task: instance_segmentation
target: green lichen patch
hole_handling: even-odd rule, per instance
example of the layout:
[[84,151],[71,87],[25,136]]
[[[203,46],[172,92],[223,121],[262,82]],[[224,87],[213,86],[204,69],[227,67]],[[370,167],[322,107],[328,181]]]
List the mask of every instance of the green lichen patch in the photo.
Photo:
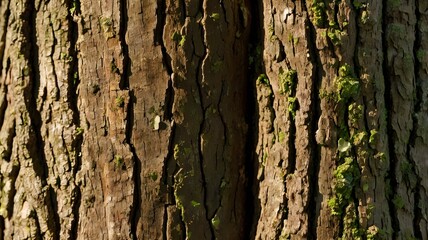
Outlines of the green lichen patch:
[[113,159],[114,164],[117,169],[122,169],[124,166],[124,160],[122,156],[120,155],[115,155],[114,160]]
[[295,97],[288,97],[288,111],[291,115],[293,119],[294,119],[296,115],[296,111],[298,107],[298,99]]
[[158,178],[158,174],[155,172],[153,172],[148,175],[148,176],[152,181],[156,181]]
[[120,108],[123,108],[125,104],[125,100],[123,96],[118,96],[117,98],[116,96],[115,102],[116,106]]
[[341,31],[337,29],[330,27],[327,32],[327,36],[328,36],[332,44],[336,46],[341,45],[341,37],[344,35],[346,35],[346,32]]
[[346,64],[339,68],[339,75],[335,80],[335,84],[337,88],[337,101],[340,102],[342,101],[345,102],[352,98],[356,98],[359,93],[360,85],[359,79],[355,78],[351,68],[350,65]]
[[260,74],[256,81],[257,84],[265,85],[270,86],[270,82],[268,78],[265,74]]
[[369,141],[370,145],[375,145],[377,143],[378,139],[378,131],[376,129],[372,129],[371,131],[370,129],[370,134]]
[[184,35],[182,35],[180,41],[178,42],[178,46],[183,47],[185,43],[186,39],[186,36]]
[[313,24],[318,27],[322,27],[325,25],[326,19],[326,6],[323,0],[314,0],[311,8],[310,9],[311,14],[312,12],[313,20]]
[[363,106],[356,103],[353,103],[348,106],[348,112],[349,120],[351,124],[356,125],[360,119],[361,120],[363,117]]
[[84,133],[84,129],[80,127],[77,127],[74,134],[76,136],[80,136]]
[[216,228],[216,231],[219,227],[220,223],[220,218],[216,215],[211,219],[211,223],[215,230]]
[[220,19],[220,14],[218,13],[212,13],[209,17],[214,21],[216,21]]
[[297,73],[295,70],[291,69],[287,71],[285,71],[281,68],[280,67],[278,76],[279,80],[279,90],[280,94],[291,94],[294,89],[295,89],[297,81]]
[[171,36],[171,40],[177,43],[180,47],[184,46],[186,40],[186,36],[184,35],[179,34],[178,32],[174,32]]
[[201,205],[199,202],[193,200],[192,199],[191,204],[193,207],[197,207]]
[[111,18],[107,17],[100,17],[99,20],[101,27],[103,31],[104,35],[106,39],[113,38],[116,34],[113,27],[113,21]]
[[395,195],[392,200],[392,201],[394,205],[397,209],[403,209],[405,205],[405,204],[402,198],[400,197],[402,196],[396,195]]
[[342,153],[344,153],[350,150],[351,149],[351,145],[350,142],[349,142],[342,138],[341,137],[338,141],[338,151]]
[[352,191],[356,184],[358,183],[360,175],[359,170],[357,165],[352,157],[345,157],[343,163],[338,166],[334,173],[334,195],[328,202],[328,206],[330,207],[332,215],[341,215],[344,209],[352,200]]
[[280,143],[284,141],[285,137],[285,133],[281,131],[278,133],[278,139]]

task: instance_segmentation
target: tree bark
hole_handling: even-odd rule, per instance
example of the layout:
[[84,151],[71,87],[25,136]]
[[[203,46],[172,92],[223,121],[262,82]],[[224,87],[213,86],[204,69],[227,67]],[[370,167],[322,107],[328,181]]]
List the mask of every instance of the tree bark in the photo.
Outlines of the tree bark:
[[428,239],[428,163],[428,56],[428,5],[425,0],[374,0],[246,1],[171,0],[143,1],[124,0],[110,1],[68,0],[62,1],[4,0],[0,4],[0,239],[424,239]]

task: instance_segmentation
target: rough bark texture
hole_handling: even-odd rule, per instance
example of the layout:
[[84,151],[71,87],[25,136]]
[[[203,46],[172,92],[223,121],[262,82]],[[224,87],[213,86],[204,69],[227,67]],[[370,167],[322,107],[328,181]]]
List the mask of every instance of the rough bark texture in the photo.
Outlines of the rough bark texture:
[[0,7],[0,239],[428,239],[428,3],[424,0],[317,0],[295,1],[127,0],[106,1],[76,0],[51,1],[2,0]]

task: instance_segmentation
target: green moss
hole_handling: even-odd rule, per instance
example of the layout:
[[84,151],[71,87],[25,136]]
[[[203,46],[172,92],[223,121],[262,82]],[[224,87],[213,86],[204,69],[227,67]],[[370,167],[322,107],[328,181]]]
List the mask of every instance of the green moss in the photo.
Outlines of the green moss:
[[216,228],[216,231],[219,227],[220,223],[220,218],[216,215],[211,219],[211,223],[215,230]]
[[266,75],[264,74],[260,74],[256,81],[258,83],[256,84],[261,84],[265,85],[270,86],[270,82]]
[[182,47],[183,46],[184,46],[186,40],[186,36],[184,35],[182,35],[180,40],[178,44],[178,46]]
[[348,112],[349,120],[351,123],[352,124],[357,124],[359,120],[361,120],[363,117],[363,106],[356,103],[353,103],[348,106]]
[[75,135],[74,133],[75,136],[79,136],[83,134],[84,133],[84,129],[80,127],[77,127],[75,131]]
[[155,172],[153,172],[149,174],[149,178],[154,181],[156,181],[158,178],[158,174]]
[[321,89],[319,93],[319,98],[322,99],[326,99],[328,101],[332,101],[336,99],[336,96],[334,92],[328,92],[322,89]]
[[310,9],[313,15],[313,24],[318,27],[323,27],[326,21],[326,8],[325,4],[323,0],[314,0],[311,8]]
[[75,0],[73,0],[71,4],[71,6],[69,10],[71,15],[74,15],[79,8],[79,2]]
[[363,131],[358,133],[357,133],[352,136],[354,146],[358,146],[362,144],[366,141],[367,133]]
[[359,180],[359,170],[357,165],[352,157],[345,157],[343,163],[338,166],[333,175],[334,177],[334,195],[328,202],[328,206],[330,207],[332,215],[341,215],[345,206],[349,204],[352,200],[352,191],[356,184]]
[[220,14],[218,13],[212,13],[210,16],[211,19],[213,19],[213,21],[219,20],[220,18]]
[[122,96],[118,96],[117,98],[116,96],[115,102],[117,107],[122,108],[124,107],[125,101],[124,97]]
[[193,207],[197,207],[201,205],[199,202],[193,200],[192,199],[191,204]]
[[79,76],[78,77],[78,72],[74,72],[73,75],[72,79],[73,81],[73,85],[76,86],[78,82]]
[[362,10],[361,17],[361,22],[362,24],[366,24],[370,18],[369,11],[365,10],[363,12]]
[[264,152],[262,161],[262,165],[265,166],[267,161],[268,155],[268,153],[266,152]]
[[101,17],[100,16],[99,21],[104,33],[104,37],[105,35],[106,39],[113,38],[115,35],[115,33],[113,29],[113,20],[111,18],[107,17]]
[[338,151],[342,153],[344,153],[350,150],[351,149],[351,145],[350,142],[349,142],[342,138],[341,137],[338,141]]
[[115,155],[114,160],[115,167],[118,169],[122,169],[124,165],[124,161],[123,157],[119,155]]
[[179,34],[178,32],[174,32],[171,36],[171,40],[177,43],[180,47],[184,46],[186,40],[186,36],[184,35]]
[[339,68],[339,75],[335,80],[335,84],[337,88],[337,100],[338,102],[343,101],[347,101],[352,98],[354,98],[358,95],[360,86],[359,80],[354,77],[353,74],[351,67],[347,63]]
[[363,7],[364,5],[364,4],[357,0],[354,0],[353,3],[354,7],[357,9],[359,9]]
[[341,36],[345,33],[337,29],[331,28],[330,27],[327,33],[327,37],[328,36],[333,45],[337,46],[341,44]]
[[280,131],[278,135],[278,139],[280,143],[284,141],[285,137],[285,133],[281,131]]
[[403,209],[405,205],[405,204],[402,198],[400,197],[402,196],[396,195],[395,195],[393,199],[392,200],[392,201],[394,205],[397,209]]
[[372,144],[376,144],[377,140],[378,131],[374,129],[373,128],[370,132],[369,143]]
[[425,62],[426,60],[425,61],[426,57],[426,51],[422,49],[419,49],[418,51],[417,49],[416,56],[419,62]]
[[174,160],[177,160],[179,157],[179,150],[180,152],[179,148],[180,148],[178,144],[175,144],[173,151],[173,156]]
[[296,111],[298,107],[298,101],[296,97],[288,97],[288,111],[292,116],[293,120],[294,119],[296,115]]
[[280,67],[278,76],[279,80],[279,90],[280,94],[291,94],[294,90],[296,86],[297,80],[297,73],[295,70],[291,69],[287,71],[285,71],[281,68]]

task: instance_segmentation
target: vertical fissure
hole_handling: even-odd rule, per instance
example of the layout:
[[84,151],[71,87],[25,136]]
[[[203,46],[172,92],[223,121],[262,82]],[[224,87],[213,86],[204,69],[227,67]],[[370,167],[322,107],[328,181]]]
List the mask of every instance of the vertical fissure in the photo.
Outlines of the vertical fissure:
[[[320,98],[318,93],[321,85],[322,74],[320,66],[322,66],[320,58],[316,50],[316,42],[312,40],[316,39],[316,31],[307,14],[307,19],[306,23],[309,27],[306,31],[308,45],[309,53],[311,57],[310,60],[313,67],[313,82],[311,92],[311,99],[312,99],[310,108],[313,115],[310,124],[310,143],[312,154],[312,158],[309,163],[308,170],[309,185],[308,220],[308,239],[317,239],[317,220],[319,215],[320,205],[318,194],[318,178],[320,167],[321,156],[319,147],[316,140],[316,135],[318,120],[320,118],[321,114]],[[306,1],[302,1],[302,8],[308,15],[308,11]]]
[[[67,18],[68,20],[68,40],[70,44],[68,52],[68,55],[72,57],[72,61],[70,63],[68,71],[68,97],[73,114],[72,118],[73,122],[76,127],[76,133],[83,131],[80,121],[80,112],[78,106],[78,87],[80,82],[79,78],[78,53],[77,45],[78,33],[78,24],[74,20],[74,16],[80,14],[80,0],[71,0],[67,2],[68,14]],[[70,229],[70,239],[77,239],[78,234],[79,211],[81,203],[81,191],[79,186],[76,183],[72,192],[74,201],[72,205],[72,210],[73,220]],[[80,134],[75,134],[72,143],[72,148],[74,151],[74,160],[75,162],[72,170],[73,178],[76,179],[77,173],[81,168],[82,161],[81,156],[81,148],[83,141],[83,132]]]
[[255,161],[256,157],[254,149],[257,145],[258,127],[259,115],[256,103],[257,96],[256,85],[256,81],[252,81],[261,73],[262,60],[256,57],[257,55],[258,48],[263,45],[262,14],[260,14],[261,6],[261,1],[250,2],[249,6],[252,18],[250,23],[251,29],[249,35],[248,50],[249,56],[246,57],[249,61],[248,77],[246,86],[248,91],[246,102],[245,118],[248,126],[245,148],[245,173],[248,180],[246,188],[246,212],[244,233],[246,233],[243,239],[254,239],[256,232],[258,220],[260,213],[260,203],[258,202],[259,188],[259,184],[257,177],[258,161]]
[[140,211],[142,201],[140,188],[141,186],[141,161],[132,142],[132,137],[134,125],[134,106],[136,99],[133,89],[130,89],[130,84],[129,80],[131,69],[131,62],[128,45],[126,41],[126,36],[128,29],[128,0],[119,0],[119,17],[120,21],[119,26],[119,36],[122,58],[122,71],[120,78],[119,88],[122,90],[129,90],[129,100],[126,107],[125,142],[127,144],[132,155],[133,165],[133,170],[132,177],[134,185],[133,188],[133,200],[131,206],[129,218],[130,230],[132,239],[137,240],[137,225],[141,214]]
[[415,161],[412,156],[411,151],[415,146],[415,142],[418,135],[417,133],[419,125],[418,113],[421,111],[422,105],[423,94],[422,87],[422,80],[419,74],[421,70],[421,61],[418,57],[418,52],[422,47],[421,40],[422,42],[421,29],[421,18],[419,10],[420,8],[420,1],[415,1],[416,6],[415,9],[416,22],[415,37],[415,41],[413,45],[414,71],[415,73],[415,91],[416,91],[414,108],[413,121],[413,128],[410,135],[410,140],[407,151],[407,155],[413,166],[413,171],[417,178],[416,187],[415,185],[414,193],[413,226],[414,234],[417,239],[422,239],[422,232],[419,224],[422,218],[422,209],[419,207],[421,199],[421,178],[418,174],[416,169],[417,165]]
[[387,18],[387,10],[388,0],[382,0],[382,36],[383,68],[383,72],[385,88],[385,106],[387,113],[386,115],[387,129],[388,149],[389,153],[389,168],[387,171],[387,175],[389,178],[389,183],[391,191],[387,197],[389,209],[389,213],[391,218],[392,230],[392,239],[397,239],[397,234],[400,230],[399,222],[397,216],[397,210],[392,200],[393,196],[396,194],[398,186],[395,171],[397,163],[397,158],[395,154],[394,147],[395,143],[391,120],[392,116],[391,109],[392,111],[392,106],[391,85],[389,77],[390,75],[387,60],[388,47],[386,33],[388,23]]

